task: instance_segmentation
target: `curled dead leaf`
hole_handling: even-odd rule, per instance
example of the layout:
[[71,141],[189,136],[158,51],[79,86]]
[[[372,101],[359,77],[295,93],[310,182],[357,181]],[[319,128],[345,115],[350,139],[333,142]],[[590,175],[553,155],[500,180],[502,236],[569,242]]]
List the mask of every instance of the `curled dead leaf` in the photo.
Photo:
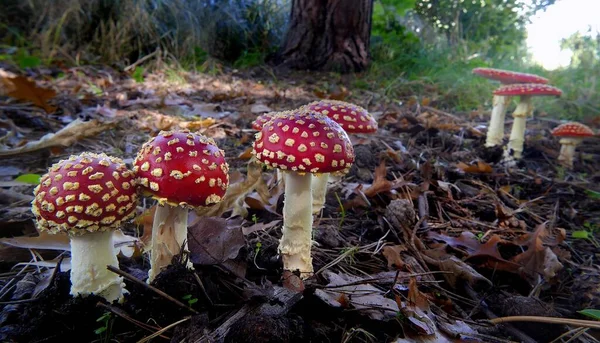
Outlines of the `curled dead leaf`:
[[10,156],[37,151],[42,149],[58,147],[67,147],[84,138],[94,136],[115,126],[118,122],[114,121],[110,121],[102,122],[98,120],[83,121],[79,119],[77,119],[57,132],[47,134],[40,138],[40,139],[12,149],[0,150],[0,157]]
[[21,101],[27,101],[32,103],[36,106],[41,108],[48,113],[54,113],[57,107],[49,105],[48,101],[56,96],[56,92],[52,89],[48,88],[39,87],[36,82],[24,76],[16,75],[3,71],[5,70],[0,69],[0,84],[4,94]]
[[457,163],[457,167],[467,173],[492,173],[493,171],[492,167],[488,164],[483,161],[479,160],[478,160],[476,164],[468,165],[462,162]]

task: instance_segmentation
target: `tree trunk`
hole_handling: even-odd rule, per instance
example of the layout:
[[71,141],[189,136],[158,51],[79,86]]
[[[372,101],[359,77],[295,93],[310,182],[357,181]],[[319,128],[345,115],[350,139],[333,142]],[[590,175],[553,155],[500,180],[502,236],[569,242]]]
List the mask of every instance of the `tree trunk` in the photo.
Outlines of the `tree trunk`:
[[373,0],[293,0],[290,22],[282,55],[283,63],[291,68],[334,71],[343,72],[361,71],[366,69],[370,60],[369,47]]

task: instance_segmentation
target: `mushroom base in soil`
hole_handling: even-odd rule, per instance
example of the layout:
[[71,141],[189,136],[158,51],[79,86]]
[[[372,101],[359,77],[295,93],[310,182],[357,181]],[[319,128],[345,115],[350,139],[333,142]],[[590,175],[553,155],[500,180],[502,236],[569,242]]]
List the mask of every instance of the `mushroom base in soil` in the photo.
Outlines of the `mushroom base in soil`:
[[283,224],[282,237],[278,249],[281,255],[285,269],[293,271],[299,270],[303,279],[312,275],[313,269],[311,254],[313,216],[312,218],[311,185],[313,176],[310,172],[302,174],[288,171],[285,175],[285,189],[283,213]]
[[493,100],[493,108],[491,114],[490,121],[486,138],[485,147],[492,147],[502,145],[504,136],[504,129],[505,117],[506,109],[510,102],[511,97],[507,96],[502,96],[494,95]]
[[74,296],[85,296],[93,294],[103,297],[109,302],[116,300],[123,301],[124,285],[123,278],[108,270],[105,266],[119,267],[116,251],[114,247],[112,231],[105,231],[70,236],[71,257],[71,289],[70,294]]
[[[150,282],[165,268],[171,264],[173,257],[182,252],[187,252],[187,237],[188,215],[188,208],[181,206],[157,205],[154,217],[150,258],[151,260],[151,267],[148,273]],[[185,266],[190,269],[194,269],[192,264],[188,259]]]

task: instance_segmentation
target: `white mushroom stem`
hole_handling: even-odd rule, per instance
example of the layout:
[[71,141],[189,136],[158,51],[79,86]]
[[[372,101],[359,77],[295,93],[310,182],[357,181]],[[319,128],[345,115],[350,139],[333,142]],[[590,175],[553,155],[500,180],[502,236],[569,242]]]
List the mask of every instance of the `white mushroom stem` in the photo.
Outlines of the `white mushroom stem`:
[[[152,232],[151,255],[150,257],[151,267],[148,273],[148,283],[152,282],[157,275],[165,268],[171,264],[173,257],[182,251],[187,251],[188,209],[180,206],[158,205],[155,212]],[[187,260],[187,267],[192,269],[193,265]]]
[[325,204],[328,185],[329,177],[329,173],[324,173],[320,174],[313,175],[312,180],[312,214],[318,214],[321,210]]
[[494,95],[493,100],[493,108],[491,114],[486,140],[485,147],[492,147],[502,145],[502,143],[504,136],[505,112],[507,107],[510,102],[511,96],[504,96]]
[[533,107],[531,103],[531,96],[521,96],[518,104],[513,114],[513,123],[509,140],[508,146],[508,150],[513,152],[513,157],[516,159],[520,159],[522,155],[525,135],[526,121],[527,117],[531,114]]
[[300,274],[303,279],[310,277],[313,272],[311,253],[313,216],[312,218],[312,193],[311,189],[312,173],[306,173],[303,175],[293,172],[285,172],[285,197],[283,211],[283,230],[278,250],[282,257],[284,269],[292,271],[300,270]]
[[569,168],[573,168],[573,163],[576,146],[580,144],[582,140],[581,138],[564,137],[559,140],[561,146],[560,153],[558,159],[559,163],[565,167]]
[[107,269],[108,265],[118,268],[119,264],[113,242],[113,231],[108,231],[88,233],[77,235],[70,236],[71,260],[71,287],[70,294],[74,296],[80,295],[84,297],[93,294],[100,296],[112,303],[115,299],[121,301],[123,297],[124,287],[123,278]]

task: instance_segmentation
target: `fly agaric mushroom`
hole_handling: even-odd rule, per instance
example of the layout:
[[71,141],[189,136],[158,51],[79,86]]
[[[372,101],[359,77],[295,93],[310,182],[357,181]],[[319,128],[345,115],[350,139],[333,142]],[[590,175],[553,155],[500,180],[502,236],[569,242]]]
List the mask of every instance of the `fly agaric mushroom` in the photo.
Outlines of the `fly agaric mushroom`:
[[568,168],[572,168],[575,150],[576,146],[580,144],[583,139],[587,137],[591,137],[595,135],[592,129],[583,124],[575,122],[568,122],[570,123],[565,123],[558,126],[551,131],[552,135],[556,137],[560,137],[561,150],[558,159],[560,164]]
[[84,297],[93,294],[103,297],[110,302],[122,299],[124,288],[122,277],[106,269],[108,265],[119,267],[118,261],[113,242],[113,231],[119,228],[121,224],[134,216],[137,201],[136,186],[133,173],[127,169],[122,160],[102,153],[98,154],[85,152],[79,155],[74,155],[51,166],[47,174],[43,175],[34,191],[35,198],[32,202],[32,211],[35,216],[36,225],[39,230],[51,233],[66,233],[70,236],[71,259],[71,268],[70,275],[71,285],[70,294],[74,296],[80,295]]
[[[498,95],[494,94],[493,99],[493,107],[490,119],[485,146],[490,147],[501,145],[504,135],[504,125],[506,108],[510,102],[511,96]],[[493,80],[498,81],[505,85],[521,83],[527,83],[544,84],[548,83],[548,79],[539,76],[534,74],[523,73],[491,68],[475,68],[472,72],[477,75]]]
[[285,270],[295,271],[299,270],[302,278],[308,278],[313,272],[311,253],[312,206],[311,180],[313,175],[321,173],[347,172],[354,161],[354,151],[348,136],[341,126],[328,117],[305,108],[301,108],[291,111],[279,112],[256,135],[256,139],[253,145],[253,153],[257,159],[268,167],[281,169],[285,175],[285,198],[283,211],[284,219],[282,236],[278,249],[282,257]]
[[259,131],[262,129],[263,125],[267,123],[277,112],[269,112],[259,115],[251,124],[253,129]]
[[[264,113],[258,116],[252,123],[252,128],[260,132],[263,126],[263,125],[267,123],[277,112],[267,112],[269,113]],[[285,184],[285,180],[282,174],[280,169],[277,169],[276,176],[277,174],[277,180],[283,187]]]
[[[180,131],[162,131],[143,145],[134,162],[134,167],[139,187],[143,194],[151,197],[159,201],[155,212],[152,231],[151,260],[148,283],[154,280],[163,268],[171,264],[171,259],[182,250],[187,250],[188,209],[203,206],[211,206],[221,201],[229,184],[228,166],[223,153],[212,139],[186,130]],[[188,261],[187,267],[192,268],[192,264]]]
[[522,155],[526,123],[526,118],[533,112],[533,106],[530,99],[534,96],[560,96],[563,92],[559,89],[550,85],[529,83],[527,84],[514,84],[502,86],[494,91],[494,95],[509,96],[519,96],[520,98],[518,105],[512,115],[514,119],[508,145],[508,154],[512,151],[514,159],[520,159]]
[[[346,102],[334,100],[321,100],[310,103],[306,105],[308,109],[325,115],[337,122],[348,134],[359,133],[373,133],[377,131],[378,125],[375,119],[369,114],[367,110],[362,107]],[[313,200],[313,214],[318,213],[323,207],[325,202],[329,177],[329,173],[324,173],[313,176],[312,184]]]

